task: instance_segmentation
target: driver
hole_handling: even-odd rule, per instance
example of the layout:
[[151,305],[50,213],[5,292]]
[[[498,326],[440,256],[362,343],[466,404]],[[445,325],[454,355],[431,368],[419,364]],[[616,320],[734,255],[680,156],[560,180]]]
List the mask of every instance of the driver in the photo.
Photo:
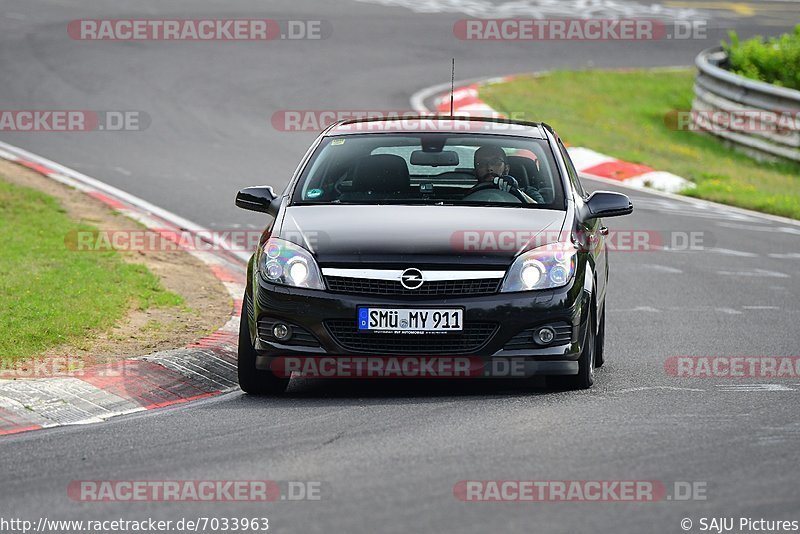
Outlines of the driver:
[[[473,189],[487,183],[493,183],[498,189],[507,192],[515,188],[536,203],[545,204],[544,199],[536,187],[527,187],[524,191],[520,190],[518,181],[508,174],[510,169],[505,152],[499,145],[486,145],[479,148],[474,154],[474,170],[478,183]],[[473,192],[471,188],[467,196]]]

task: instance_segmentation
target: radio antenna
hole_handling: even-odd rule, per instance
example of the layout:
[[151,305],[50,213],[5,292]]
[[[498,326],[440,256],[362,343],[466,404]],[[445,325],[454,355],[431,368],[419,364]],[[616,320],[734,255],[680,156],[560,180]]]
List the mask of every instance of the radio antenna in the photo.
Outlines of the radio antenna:
[[450,106],[450,117],[454,116],[454,75],[455,63],[455,59],[453,56],[451,67],[451,83]]

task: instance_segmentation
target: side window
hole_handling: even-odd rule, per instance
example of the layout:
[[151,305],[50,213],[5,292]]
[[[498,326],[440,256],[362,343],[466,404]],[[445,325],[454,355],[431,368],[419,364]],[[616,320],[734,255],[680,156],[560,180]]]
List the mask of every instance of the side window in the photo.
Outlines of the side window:
[[565,163],[572,185],[581,197],[585,197],[586,194],[579,179],[578,174],[570,158],[566,149],[559,139],[558,145]]

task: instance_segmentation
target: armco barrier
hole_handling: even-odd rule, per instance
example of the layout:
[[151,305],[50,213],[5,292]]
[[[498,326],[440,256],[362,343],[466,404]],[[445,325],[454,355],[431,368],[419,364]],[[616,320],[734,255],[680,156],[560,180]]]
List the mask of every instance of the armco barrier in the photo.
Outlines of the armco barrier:
[[[720,46],[705,50],[698,55],[695,62],[698,70],[694,85],[693,118],[696,127],[726,140],[739,149],[758,159],[769,159],[784,158],[800,162],[800,91],[781,87],[740,76],[722,68],[728,58]],[[716,111],[719,117],[728,118],[733,114],[745,112],[755,121],[744,125],[731,121],[725,125],[718,123]],[[781,122],[777,128],[764,121],[776,116],[790,119]]]

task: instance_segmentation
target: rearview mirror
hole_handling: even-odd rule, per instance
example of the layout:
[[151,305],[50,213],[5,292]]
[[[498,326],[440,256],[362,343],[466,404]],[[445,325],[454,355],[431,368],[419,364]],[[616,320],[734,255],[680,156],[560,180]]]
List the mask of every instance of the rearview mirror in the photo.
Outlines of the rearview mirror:
[[410,161],[412,165],[429,166],[435,167],[442,166],[457,166],[459,163],[459,156],[457,152],[453,151],[428,152],[421,150],[414,150],[411,155]]
[[619,216],[630,214],[633,210],[633,206],[631,200],[625,195],[620,193],[605,191],[595,191],[588,199],[585,204],[584,219],[588,219]]
[[236,206],[247,210],[267,213],[274,217],[277,215],[280,205],[280,198],[276,196],[275,192],[271,186],[254,186],[242,189],[237,194],[235,202]]

